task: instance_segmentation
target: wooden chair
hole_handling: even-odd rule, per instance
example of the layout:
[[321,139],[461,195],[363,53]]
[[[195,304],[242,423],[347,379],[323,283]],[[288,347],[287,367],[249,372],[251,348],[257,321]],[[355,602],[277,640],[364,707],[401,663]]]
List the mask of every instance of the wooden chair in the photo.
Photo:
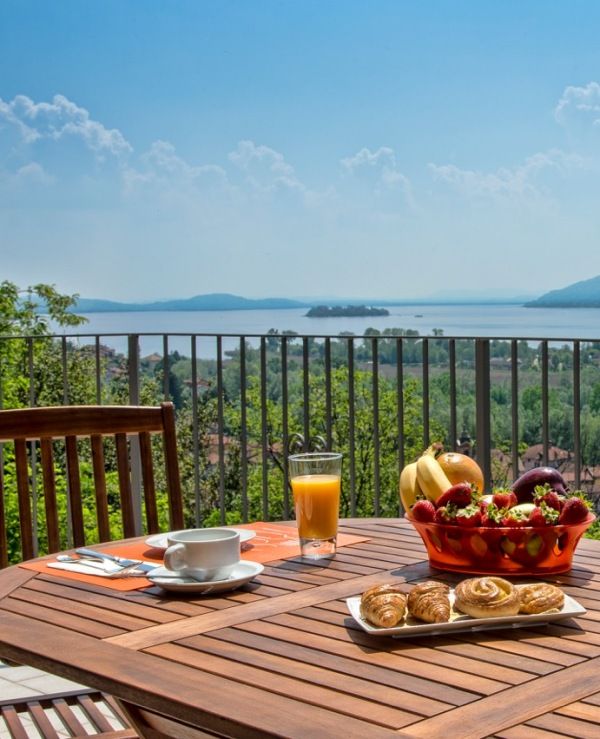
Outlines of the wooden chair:
[[[114,437],[123,534],[126,538],[139,535],[131,480],[132,464],[132,450],[138,448],[144,497],[147,533],[157,533],[159,529],[156,491],[151,449],[151,435],[157,433],[163,436],[166,481],[171,529],[184,528],[183,509],[177,455],[174,410],[172,403],[165,402],[159,407],[117,406],[69,406],[7,410],[0,411],[0,442],[14,442],[15,470],[22,552],[22,560],[36,556],[36,538],[32,510],[30,442],[39,442],[39,448],[45,511],[48,552],[52,553],[61,549],[55,470],[55,441],[62,440],[66,467],[71,535],[74,546],[86,545],[84,524],[78,439],[90,439],[96,514],[99,541],[110,541],[109,515],[103,437]],[[7,530],[3,478],[0,473],[0,567],[8,567],[7,544]]]
[[99,739],[135,739],[139,736],[130,726],[113,698],[98,691],[90,689],[43,696],[37,696],[15,701],[3,701],[0,697],[0,730],[8,731],[8,735],[14,739],[25,739],[40,735],[46,739],[58,739],[64,737],[82,737],[93,736]]

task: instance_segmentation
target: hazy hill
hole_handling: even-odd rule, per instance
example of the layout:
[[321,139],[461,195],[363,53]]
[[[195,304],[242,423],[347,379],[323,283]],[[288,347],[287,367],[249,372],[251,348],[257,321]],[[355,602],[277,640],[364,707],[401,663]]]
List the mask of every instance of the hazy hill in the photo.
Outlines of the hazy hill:
[[250,299],[226,293],[216,293],[195,296],[190,298],[156,301],[141,303],[120,302],[102,299],[79,298],[72,311],[76,313],[121,312],[184,311],[272,310],[308,308],[320,305],[337,306],[361,306],[368,305],[382,307],[386,306],[423,305],[519,304],[523,304],[524,298],[506,296],[502,299],[491,296],[487,298],[468,296],[462,298],[458,295],[449,298],[435,297],[416,299],[381,299],[321,298],[317,299],[301,298],[296,299],[278,298]]
[[600,307],[600,275],[593,278],[575,283],[562,289],[553,290],[541,296],[535,300],[525,303],[525,307],[554,307],[558,308],[563,307],[576,307],[581,308]]
[[216,294],[199,295],[186,299],[179,299],[153,302],[149,303],[127,303],[96,299],[79,298],[76,304],[73,308],[73,312],[82,313],[104,312],[161,311],[211,311],[275,309],[290,309],[307,307],[306,303],[283,298],[249,299],[229,294]]

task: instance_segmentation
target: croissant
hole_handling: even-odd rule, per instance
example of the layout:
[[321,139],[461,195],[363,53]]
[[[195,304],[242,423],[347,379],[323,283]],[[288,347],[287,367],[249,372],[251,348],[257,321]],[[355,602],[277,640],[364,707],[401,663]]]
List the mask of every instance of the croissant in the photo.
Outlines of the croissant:
[[385,584],[372,587],[362,595],[360,608],[361,616],[377,627],[391,628],[399,624],[404,618],[406,610],[406,595],[400,591],[398,586],[391,584]]
[[426,581],[415,586],[410,592],[408,598],[408,608],[409,612],[412,616],[428,623],[436,623],[449,621],[451,609],[449,597],[449,588],[447,584],[431,581]]
[[499,577],[490,576],[469,579],[461,581],[455,588],[455,608],[475,618],[502,617],[515,615],[519,612],[520,603],[518,591],[511,583]]
[[520,603],[520,613],[533,614],[562,610],[564,602],[564,593],[557,587],[548,583],[538,582],[540,583],[531,584],[518,587],[518,591]]

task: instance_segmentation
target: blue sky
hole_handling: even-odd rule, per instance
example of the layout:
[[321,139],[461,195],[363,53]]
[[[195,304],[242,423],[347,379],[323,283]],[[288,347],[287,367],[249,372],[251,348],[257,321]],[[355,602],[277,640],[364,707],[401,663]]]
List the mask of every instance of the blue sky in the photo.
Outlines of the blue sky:
[[452,293],[536,294],[599,274],[600,184],[600,3],[593,1],[319,1],[59,1],[4,0],[0,5],[0,242],[3,277],[24,286],[41,280],[84,296],[138,300],[227,291],[251,297],[268,295],[406,298]]

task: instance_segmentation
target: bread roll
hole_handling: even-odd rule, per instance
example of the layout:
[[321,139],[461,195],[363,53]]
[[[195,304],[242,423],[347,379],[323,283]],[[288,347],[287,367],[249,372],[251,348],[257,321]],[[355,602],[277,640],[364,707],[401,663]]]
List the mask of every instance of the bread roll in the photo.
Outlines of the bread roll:
[[406,596],[397,585],[389,584],[383,584],[371,588],[362,595],[360,607],[361,616],[375,626],[386,628],[391,628],[398,625],[404,618],[406,611]]
[[409,612],[412,616],[428,623],[439,623],[449,621],[451,610],[449,598],[449,588],[446,584],[433,581],[427,581],[413,587],[408,596],[408,608]]
[[489,576],[468,579],[460,582],[455,588],[455,608],[475,618],[482,618],[514,616],[519,612],[520,602],[518,591],[511,583],[499,577]]
[[564,603],[564,593],[557,587],[547,583],[541,582],[517,587],[520,603],[520,613],[529,614],[535,614],[553,611],[560,611]]

